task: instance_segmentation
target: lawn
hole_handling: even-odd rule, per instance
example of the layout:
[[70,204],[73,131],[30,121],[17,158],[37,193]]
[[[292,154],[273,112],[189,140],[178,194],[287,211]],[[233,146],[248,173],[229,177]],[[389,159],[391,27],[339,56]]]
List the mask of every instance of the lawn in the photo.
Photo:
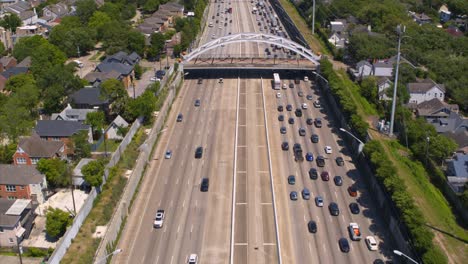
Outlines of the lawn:
[[107,152],[114,152],[118,147],[121,141],[113,140],[112,139],[108,139],[107,141],[106,139],[106,143],[102,142],[99,146],[96,151],[99,152],[105,152],[105,148],[107,148]]
[[449,235],[433,230],[437,237],[436,243],[441,246],[452,261],[456,263],[463,263],[463,259],[468,259],[468,246],[463,242],[451,236],[452,235],[463,240],[468,241],[468,232],[457,224],[455,217],[447,201],[441,192],[435,186],[431,184],[425,171],[422,164],[411,160],[402,153],[406,153],[406,149],[397,142],[393,140],[385,140],[380,137],[386,151],[396,167],[400,176],[404,181],[410,193],[413,194],[413,198],[423,213],[429,227],[434,227],[448,233]]

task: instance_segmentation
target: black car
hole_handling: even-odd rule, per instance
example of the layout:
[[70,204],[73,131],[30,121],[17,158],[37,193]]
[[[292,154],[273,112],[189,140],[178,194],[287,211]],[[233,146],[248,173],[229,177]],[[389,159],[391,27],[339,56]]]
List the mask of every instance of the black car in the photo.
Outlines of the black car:
[[207,178],[203,178],[201,183],[200,190],[202,192],[207,192],[209,188],[209,179]]
[[287,151],[289,150],[289,146],[288,142],[283,142],[281,146],[282,150]]
[[320,118],[316,118],[314,122],[314,123],[317,128],[321,128],[322,126],[322,122]]
[[306,97],[307,100],[312,100],[313,99],[312,95],[308,94]]
[[309,173],[308,171],[310,179],[312,179],[316,180],[318,177],[318,173],[316,168],[310,168]]
[[305,128],[301,127],[301,129],[300,127],[298,131],[300,136],[305,136],[306,132]]
[[306,122],[308,126],[309,125],[313,125],[313,119],[311,118],[307,118]]
[[294,175],[290,175],[289,177],[288,175],[288,184],[293,185],[295,184],[295,176]]
[[289,103],[286,107],[287,112],[288,111],[292,111],[292,105],[290,104]]
[[317,225],[315,221],[312,220],[308,222],[308,229],[310,233],[316,233],[317,231]]
[[282,134],[286,134],[287,130],[286,131],[286,127],[282,126],[280,129],[280,133]]
[[336,186],[342,186],[343,183],[342,178],[341,176],[335,176],[334,178],[334,182]]
[[379,259],[375,259],[373,263],[374,264],[385,264],[385,262],[383,260]]
[[277,108],[277,109],[279,112],[283,112],[283,106],[281,105],[280,104]]
[[198,78],[198,80],[197,84],[202,84],[202,80],[204,80],[202,78]]
[[176,119],[177,122],[182,122],[183,118],[183,116],[180,112],[177,117],[177,121]]
[[302,113],[303,115],[302,110],[303,109],[297,108],[295,112],[295,115],[298,117],[302,117]]
[[338,242],[339,244],[340,249],[341,251],[346,253],[350,251],[350,246],[348,240],[345,238],[340,238]]
[[340,215],[339,214],[339,208],[337,203],[333,202],[331,202],[328,207],[331,215],[336,216]]
[[161,79],[165,76],[166,72],[163,70],[157,70],[155,76],[160,79]]
[[294,118],[290,117],[288,120],[289,125],[290,124],[294,124],[295,123]]
[[195,158],[198,159],[202,158],[203,152],[203,148],[200,146],[196,148],[195,153]]
[[290,83],[289,86],[289,88],[294,88],[294,84],[292,83]]
[[342,157],[337,157],[336,160],[337,165],[339,166],[343,166],[344,165],[344,161]]
[[352,214],[359,214],[360,212],[359,205],[357,203],[353,202],[349,204],[349,207]]
[[319,141],[319,136],[316,134],[312,134],[311,138],[311,142],[314,143],[318,143]]
[[325,165],[325,158],[323,156],[319,155],[316,160],[317,166],[320,167],[324,167]]
[[284,121],[284,116],[283,115],[279,115],[278,118],[279,121]]
[[194,107],[198,107],[202,104],[201,103],[200,99],[196,99],[194,105],[196,106]]

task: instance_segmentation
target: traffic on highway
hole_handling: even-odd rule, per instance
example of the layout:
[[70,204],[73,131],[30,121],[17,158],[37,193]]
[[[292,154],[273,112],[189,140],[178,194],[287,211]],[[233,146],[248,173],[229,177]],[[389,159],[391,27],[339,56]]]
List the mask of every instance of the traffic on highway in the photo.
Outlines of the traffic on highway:
[[[311,71],[272,70],[228,72],[214,68],[200,75],[186,73],[184,84],[172,106],[165,130],[162,134],[129,215],[118,246],[124,251],[112,259],[112,263],[237,263],[378,263],[389,258],[390,238],[387,230],[382,230],[381,220],[365,183],[361,178],[349,150],[341,138],[340,128],[334,120],[320,87],[314,82],[315,76]],[[247,1],[215,0],[210,3],[203,33],[200,38],[200,45],[226,35],[247,32],[271,34],[287,38],[283,25],[268,1],[258,0]],[[238,43],[212,49],[202,56],[209,57],[293,57],[295,53],[271,44],[259,43]]]

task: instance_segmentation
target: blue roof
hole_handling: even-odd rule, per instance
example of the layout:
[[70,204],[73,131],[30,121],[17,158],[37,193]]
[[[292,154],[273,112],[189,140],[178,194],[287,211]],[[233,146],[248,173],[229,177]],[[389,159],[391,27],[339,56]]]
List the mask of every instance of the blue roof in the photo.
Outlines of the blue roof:
[[468,178],[468,154],[456,153],[454,158],[447,163],[447,168],[449,172],[450,175],[447,176],[452,176]]

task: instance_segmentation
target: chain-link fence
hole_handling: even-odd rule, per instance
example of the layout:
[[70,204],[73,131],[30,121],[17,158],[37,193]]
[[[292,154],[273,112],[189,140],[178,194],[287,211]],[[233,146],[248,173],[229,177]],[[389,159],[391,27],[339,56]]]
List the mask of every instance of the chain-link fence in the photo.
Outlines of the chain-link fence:
[[183,73],[179,72],[167,89],[169,90],[166,100],[159,112],[157,119],[154,124],[148,137],[140,147],[140,152],[134,169],[129,179],[125,188],[121,199],[108,225],[107,230],[100,244],[95,256],[95,261],[103,258],[108,254],[113,251],[119,233],[128,214],[130,204],[140,181],[145,171],[146,166],[150,158],[153,147],[163,126],[177,92],[176,88],[177,88],[182,80]]

